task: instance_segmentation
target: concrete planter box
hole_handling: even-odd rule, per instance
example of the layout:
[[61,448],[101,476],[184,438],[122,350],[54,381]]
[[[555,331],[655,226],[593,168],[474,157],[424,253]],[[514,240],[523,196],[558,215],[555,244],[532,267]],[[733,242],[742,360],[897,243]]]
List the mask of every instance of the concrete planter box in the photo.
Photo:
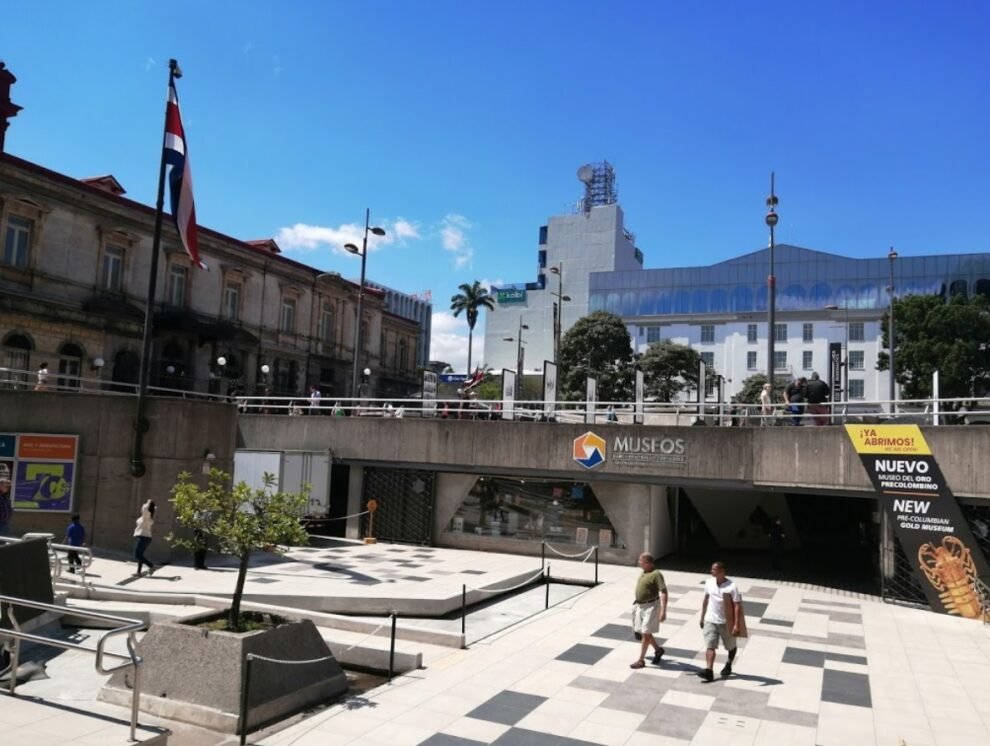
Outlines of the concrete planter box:
[[[138,653],[143,660],[140,673],[142,710],[156,716],[190,723],[225,733],[236,733],[247,653],[279,660],[310,660],[332,656],[331,652],[311,620],[291,621],[266,630],[243,633],[212,631],[192,625],[217,617],[215,612],[173,621],[153,624],[138,645]],[[252,661],[250,695],[247,711],[249,729],[284,718],[309,706],[335,698],[347,691],[346,675],[333,658],[320,663],[300,665],[271,663],[257,660]],[[98,696],[103,701],[129,706],[133,683],[133,672],[125,670],[114,674]]]

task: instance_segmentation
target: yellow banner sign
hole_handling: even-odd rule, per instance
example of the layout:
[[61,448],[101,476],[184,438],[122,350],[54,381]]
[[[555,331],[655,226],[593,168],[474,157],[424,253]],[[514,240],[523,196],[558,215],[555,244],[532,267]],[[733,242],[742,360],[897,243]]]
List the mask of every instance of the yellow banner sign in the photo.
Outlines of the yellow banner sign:
[[931,451],[918,425],[854,425],[846,424],[845,428],[858,454],[898,454],[931,455]]

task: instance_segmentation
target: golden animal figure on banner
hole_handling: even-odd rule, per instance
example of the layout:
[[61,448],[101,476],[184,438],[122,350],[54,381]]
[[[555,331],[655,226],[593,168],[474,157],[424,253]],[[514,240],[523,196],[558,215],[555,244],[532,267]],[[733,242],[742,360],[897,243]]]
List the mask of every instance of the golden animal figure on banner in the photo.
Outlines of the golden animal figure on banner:
[[948,613],[956,614],[969,618],[980,618],[983,613],[982,603],[976,592],[977,571],[970,550],[955,536],[947,536],[942,539],[941,546],[936,546],[931,543],[924,544],[919,548],[918,557],[921,569],[930,582],[940,593],[940,599]]

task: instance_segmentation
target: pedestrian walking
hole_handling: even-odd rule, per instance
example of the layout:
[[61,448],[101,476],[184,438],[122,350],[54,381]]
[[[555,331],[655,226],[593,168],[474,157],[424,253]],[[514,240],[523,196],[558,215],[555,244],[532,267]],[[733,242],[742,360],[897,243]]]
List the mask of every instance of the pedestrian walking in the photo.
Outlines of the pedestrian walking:
[[152,541],[154,519],[156,508],[154,501],[149,499],[141,508],[141,516],[137,519],[134,534],[134,558],[137,563],[137,570],[134,577],[141,576],[143,565],[148,565],[148,575],[150,576],[154,573],[155,567],[153,563],[145,557],[145,552]]
[[711,576],[706,582],[699,626],[702,628],[706,647],[705,654],[706,667],[697,674],[706,682],[711,682],[714,678],[713,669],[718,645],[720,638],[729,658],[720,673],[723,678],[732,674],[732,665],[737,653],[736,637],[740,636],[742,622],[741,596],[733,581],[726,577],[724,563],[717,561],[711,565]]
[[783,566],[783,555],[785,534],[781,519],[778,516],[771,524],[768,531],[768,536],[770,544],[772,569],[775,573],[782,574],[784,569]]
[[309,415],[320,415],[321,398],[322,394],[318,387],[315,385],[310,386],[309,399]]
[[773,409],[771,388],[771,383],[765,383],[760,393],[761,421],[761,425],[766,426],[772,424]]
[[635,637],[641,641],[640,657],[629,666],[634,669],[645,668],[645,656],[652,646],[654,652],[652,662],[658,665],[665,651],[656,640],[655,636],[659,630],[659,624],[665,620],[668,600],[668,591],[662,573],[654,567],[654,557],[648,553],[643,553],[637,561],[643,572],[637,579],[632,614],[632,624]]
[[[79,514],[72,514],[71,519],[66,531],[64,543],[74,547],[80,547],[84,545],[85,537],[85,530],[81,523]],[[81,566],[82,562],[80,557],[78,551],[67,551],[67,557],[69,568],[69,572],[75,574],[76,568]]]
[[37,381],[35,391],[47,391],[49,374],[47,361],[42,363],[37,373]]

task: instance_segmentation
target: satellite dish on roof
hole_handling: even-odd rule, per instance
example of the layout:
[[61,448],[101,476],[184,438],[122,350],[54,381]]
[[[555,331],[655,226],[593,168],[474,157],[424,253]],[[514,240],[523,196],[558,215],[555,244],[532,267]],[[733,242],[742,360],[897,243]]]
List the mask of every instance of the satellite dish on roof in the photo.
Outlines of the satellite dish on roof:
[[594,170],[592,166],[587,164],[580,167],[577,172],[577,177],[582,183],[588,184],[592,182],[594,178]]

